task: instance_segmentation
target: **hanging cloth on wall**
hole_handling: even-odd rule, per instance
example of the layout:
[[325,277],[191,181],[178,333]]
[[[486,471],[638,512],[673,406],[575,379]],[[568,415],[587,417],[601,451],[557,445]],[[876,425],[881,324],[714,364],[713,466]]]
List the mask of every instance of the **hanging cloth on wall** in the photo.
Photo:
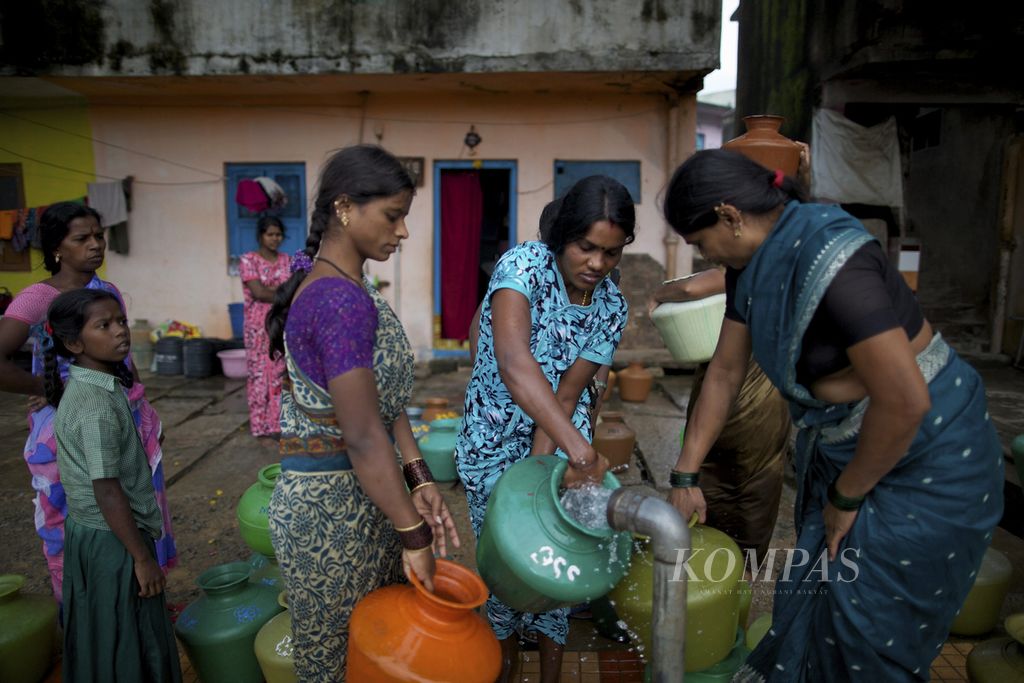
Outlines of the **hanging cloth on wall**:
[[101,227],[109,228],[108,239],[108,246],[115,253],[125,254],[129,252],[127,203],[123,181],[88,183],[87,203],[101,215]]
[[812,160],[812,193],[816,200],[840,203],[856,203],[880,206],[899,207],[903,205],[903,183],[896,120],[892,117],[875,126],[864,127],[831,110],[817,109],[813,118],[811,150]]
[[270,178],[265,176],[261,176],[254,179],[260,186],[268,197],[270,204],[270,208],[280,208],[287,204],[287,196],[283,189],[277,182]]
[[238,184],[236,189],[235,202],[253,213],[259,213],[270,207],[270,199],[266,192],[259,183],[251,179],[242,179]]
[[128,221],[127,206],[122,181],[88,183],[87,204],[101,214],[101,227],[106,228]]

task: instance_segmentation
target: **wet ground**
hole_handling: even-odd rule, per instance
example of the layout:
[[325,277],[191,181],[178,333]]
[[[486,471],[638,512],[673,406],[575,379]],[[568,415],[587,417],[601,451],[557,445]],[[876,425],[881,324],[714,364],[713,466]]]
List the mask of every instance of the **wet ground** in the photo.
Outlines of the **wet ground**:
[[[249,434],[244,382],[218,376],[205,379],[144,375],[148,396],[165,423],[164,461],[180,563],[168,576],[168,602],[183,605],[197,597],[196,576],[214,565],[248,558],[251,554],[238,532],[235,510],[240,495],[255,482],[258,468],[278,461],[275,440],[254,438]],[[25,592],[48,593],[49,580],[33,525],[30,479],[21,455],[26,435],[23,398],[0,393],[0,549],[0,573],[15,573],[27,576]],[[662,493],[668,489],[668,473],[675,459],[692,375],[682,370],[667,375],[657,366],[655,388],[644,403],[625,403],[614,393],[605,409],[620,409],[639,437],[632,464],[619,478],[626,485],[648,486]],[[1007,449],[1007,516],[993,538],[993,546],[1008,555],[1014,567],[1013,584],[1002,614],[1024,611],[1024,501],[1009,452],[1010,439],[1024,431],[1024,373],[999,362],[974,359],[985,379],[992,416]],[[469,369],[443,361],[420,368],[413,402],[422,404],[428,396],[448,397],[453,408],[460,410]],[[448,484],[442,489],[457,522],[464,546],[451,552],[452,559],[475,569],[475,546],[461,486]],[[589,621],[573,618],[568,650],[590,656],[602,651],[621,651],[623,646],[597,634]],[[792,547],[795,539],[792,520],[793,490],[791,480],[785,488],[772,546],[781,549]],[[758,580],[755,584],[750,620],[771,609],[772,583]],[[956,680],[962,670],[963,650],[978,639],[956,639],[950,646],[951,680]],[[527,655],[523,667],[532,666]]]

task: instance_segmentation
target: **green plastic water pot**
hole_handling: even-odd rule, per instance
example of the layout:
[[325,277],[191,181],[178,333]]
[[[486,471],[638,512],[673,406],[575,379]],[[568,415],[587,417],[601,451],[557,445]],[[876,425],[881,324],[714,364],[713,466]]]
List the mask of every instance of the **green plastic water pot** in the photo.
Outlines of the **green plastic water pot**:
[[272,558],[274,553],[269,531],[268,510],[269,504],[277,478],[280,476],[280,464],[272,464],[261,468],[258,472],[257,482],[250,486],[242,495],[236,509],[236,513],[242,538],[249,547],[256,552]]
[[0,575],[0,681],[7,683],[35,683],[43,679],[53,662],[57,609],[57,605],[52,596],[21,593],[21,589],[25,582],[25,576],[11,574]]
[[437,419],[430,423],[430,431],[418,439],[418,447],[436,482],[451,482],[458,479],[454,457],[457,435],[460,424],[460,418]]
[[[581,603],[604,595],[622,578],[628,567],[631,550],[630,534],[606,528],[592,529],[582,525],[565,512],[560,503],[560,484],[568,462],[556,456],[539,455],[525,458],[512,466],[499,479],[490,496],[477,549],[477,568],[491,592],[504,603],[517,610],[537,613]],[[618,489],[620,485],[612,473],[607,473],[602,483],[605,489]]]
[[203,592],[197,600],[189,604],[176,621],[174,629],[202,683],[262,683],[263,677],[254,649],[257,632],[271,619],[285,609],[278,603],[278,589],[249,582],[253,568],[246,562],[235,562],[215,566],[201,574],[196,582]]
[[[742,578],[743,558],[736,543],[724,533],[708,526],[698,525],[691,528],[691,552],[688,556],[687,614],[686,629],[686,672],[703,671],[726,659],[734,648],[737,629],[750,587]],[[636,647],[647,650],[651,642],[651,634],[654,569],[650,540],[638,535],[634,543],[634,552],[628,572],[609,594],[618,614],[628,627]]]
[[1013,570],[1009,559],[1001,552],[990,547],[985,552],[973,585],[950,628],[951,633],[967,636],[975,636],[984,634],[992,630],[997,625],[1003,602],[1009,590]]

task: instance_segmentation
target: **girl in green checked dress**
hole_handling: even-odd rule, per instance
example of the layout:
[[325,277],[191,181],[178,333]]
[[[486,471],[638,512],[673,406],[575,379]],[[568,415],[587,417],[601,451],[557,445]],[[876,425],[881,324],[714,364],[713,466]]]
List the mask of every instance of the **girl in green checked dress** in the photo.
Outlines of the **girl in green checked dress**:
[[[155,500],[150,468],[122,387],[134,382],[122,362],[131,350],[128,324],[117,297],[103,290],[78,289],[61,294],[50,304],[46,332],[46,397],[57,408],[54,426],[58,463],[67,499],[63,596],[64,659],[62,668],[64,682],[180,682],[181,676],[178,655],[164,597],[165,577],[156,560],[155,539],[161,536],[161,514]],[[55,360],[57,354],[73,359],[67,384],[62,387]]]

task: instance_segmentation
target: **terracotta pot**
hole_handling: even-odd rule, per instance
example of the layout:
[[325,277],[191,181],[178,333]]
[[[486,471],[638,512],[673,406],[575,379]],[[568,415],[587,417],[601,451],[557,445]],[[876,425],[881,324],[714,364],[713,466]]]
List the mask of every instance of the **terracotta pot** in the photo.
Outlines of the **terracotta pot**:
[[635,402],[644,402],[653,386],[653,375],[638,362],[630,362],[628,367],[619,372],[618,381],[620,398],[624,401]]
[[26,580],[24,576],[11,574],[0,575],[0,681],[7,683],[35,683],[42,680],[52,663],[55,637],[57,605],[51,596],[24,594],[19,591]]
[[787,175],[796,177],[802,147],[778,132],[784,120],[782,116],[770,115],[754,115],[743,117],[748,132],[723,144],[722,148],[742,153],[770,170],[781,170]]
[[426,398],[426,406],[420,418],[423,422],[429,423],[436,419],[439,415],[448,411],[448,399],[437,397]]
[[612,469],[628,466],[636,439],[636,432],[625,423],[623,413],[616,411],[601,412],[601,420],[594,430],[593,445],[594,449],[606,457]]
[[429,593],[414,576],[412,585],[391,585],[372,591],[356,605],[351,616],[347,662],[347,680],[353,683],[397,683],[402,682],[435,683],[457,681],[464,683],[491,683],[499,676],[501,660],[500,646],[488,623],[474,611],[486,601],[489,593],[482,580],[472,571],[451,561],[438,558],[434,593]]

